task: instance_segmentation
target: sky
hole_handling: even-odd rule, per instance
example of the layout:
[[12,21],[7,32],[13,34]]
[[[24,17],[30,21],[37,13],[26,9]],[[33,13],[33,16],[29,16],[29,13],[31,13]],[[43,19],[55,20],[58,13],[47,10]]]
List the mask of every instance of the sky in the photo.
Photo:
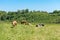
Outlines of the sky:
[[55,10],[60,10],[60,0],[0,0],[0,10],[7,11],[15,11],[24,9],[35,10],[46,11],[51,12]]

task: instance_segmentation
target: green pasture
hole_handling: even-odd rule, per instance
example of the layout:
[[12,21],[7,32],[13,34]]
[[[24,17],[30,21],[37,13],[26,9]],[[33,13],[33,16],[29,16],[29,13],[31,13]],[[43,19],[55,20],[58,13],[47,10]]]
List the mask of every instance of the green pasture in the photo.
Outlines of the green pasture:
[[45,26],[43,27],[35,27],[35,24],[29,25],[25,25],[17,23],[19,24],[15,27],[14,28],[10,28],[12,27],[11,23],[7,23],[3,22],[1,23],[0,24],[0,40],[60,40],[60,24],[45,24]]

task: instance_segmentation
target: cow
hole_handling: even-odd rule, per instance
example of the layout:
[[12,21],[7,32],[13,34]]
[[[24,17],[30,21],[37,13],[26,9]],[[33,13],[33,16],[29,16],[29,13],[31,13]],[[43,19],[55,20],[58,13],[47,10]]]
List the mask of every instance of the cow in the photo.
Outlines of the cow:
[[45,25],[42,23],[38,25],[43,26]]
[[36,24],[36,27],[41,27],[45,25],[42,23],[38,24]]
[[22,24],[29,25],[29,24],[26,20],[22,20],[21,23]]
[[17,24],[17,21],[14,20],[12,23],[12,25],[14,28]]

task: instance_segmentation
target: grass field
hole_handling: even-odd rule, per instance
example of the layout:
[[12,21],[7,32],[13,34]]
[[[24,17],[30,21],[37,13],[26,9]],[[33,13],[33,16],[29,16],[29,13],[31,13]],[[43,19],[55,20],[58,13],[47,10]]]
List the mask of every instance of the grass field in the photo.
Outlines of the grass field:
[[43,27],[35,27],[35,25],[31,26],[32,25],[25,25],[19,24],[14,28],[10,28],[13,26],[9,23],[0,23],[0,40],[60,40],[60,24],[45,24],[45,26]]

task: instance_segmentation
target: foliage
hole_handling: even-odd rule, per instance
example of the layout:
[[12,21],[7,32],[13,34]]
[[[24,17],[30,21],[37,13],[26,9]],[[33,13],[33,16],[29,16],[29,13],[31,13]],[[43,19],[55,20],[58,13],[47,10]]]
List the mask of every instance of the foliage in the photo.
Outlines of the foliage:
[[33,22],[40,23],[60,23],[60,10],[58,11],[59,10],[52,11],[54,12],[49,13],[45,11],[38,11],[32,10],[34,11],[29,11],[29,9],[24,9],[26,10],[18,10],[14,12],[9,11],[9,12],[4,11],[0,11],[0,21],[7,21],[18,20],[16,21],[26,20],[30,22],[32,22],[35,23]]

